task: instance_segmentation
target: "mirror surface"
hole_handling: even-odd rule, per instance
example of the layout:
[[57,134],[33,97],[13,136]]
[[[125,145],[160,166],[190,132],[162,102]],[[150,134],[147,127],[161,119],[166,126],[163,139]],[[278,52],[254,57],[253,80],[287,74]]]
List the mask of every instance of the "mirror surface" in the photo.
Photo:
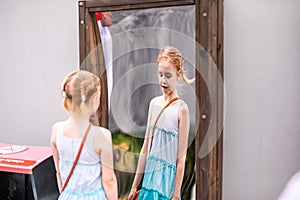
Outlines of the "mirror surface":
[[[120,199],[126,199],[130,190],[136,168],[139,153],[142,145],[146,127],[149,103],[152,98],[162,94],[158,81],[156,60],[159,52],[162,47],[169,45],[176,47],[181,51],[184,61],[183,67],[186,72],[187,76],[191,78],[195,76],[194,61],[195,50],[193,43],[195,36],[195,10],[194,6],[182,6],[176,7],[161,8],[112,12],[112,17],[113,23],[108,28],[112,38],[112,51],[112,59],[107,63],[107,68],[112,74],[111,79],[107,81],[112,83],[112,90],[109,94],[111,108],[109,114],[109,128],[113,134],[116,175],[118,180],[119,188],[119,195]],[[181,80],[178,89],[179,96],[189,105],[191,122],[189,142],[184,179],[182,186],[182,199],[190,199],[191,190],[194,183],[194,168],[195,162],[194,158],[195,116],[197,109],[195,106],[195,98],[194,84],[188,85]],[[108,42],[103,41],[104,45]]]

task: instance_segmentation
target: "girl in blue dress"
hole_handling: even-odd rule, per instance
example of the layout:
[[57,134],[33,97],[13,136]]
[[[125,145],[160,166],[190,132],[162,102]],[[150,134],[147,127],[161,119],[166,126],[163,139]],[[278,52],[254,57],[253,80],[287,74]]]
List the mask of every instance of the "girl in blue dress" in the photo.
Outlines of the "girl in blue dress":
[[[180,52],[174,47],[167,46],[161,50],[157,59],[159,84],[164,95],[153,98],[150,103],[147,127],[144,141],[139,158],[137,170],[128,199],[131,200],[135,198],[138,186],[143,177],[142,188],[138,197],[139,200],[165,200],[170,199],[175,200],[180,199],[180,193],[184,172],[188,137],[190,120],[188,106],[184,101],[180,99],[172,103],[164,110],[155,127],[153,126],[159,112],[170,100],[178,96],[176,87],[181,76],[186,83],[190,84],[194,81],[187,78],[184,73],[182,67],[182,57]],[[153,127],[154,133],[152,138]]]
[[72,174],[70,179],[65,188],[61,193],[59,197],[60,200],[103,200],[107,199],[114,200],[118,200],[117,189],[117,183],[113,166],[113,157],[111,137],[110,131],[104,128],[96,126],[91,126],[89,120],[92,114],[97,112],[100,102],[100,81],[98,77],[91,73],[86,71],[80,70],[68,74],[62,84],[63,106],[69,114],[68,120],[58,122],[53,125],[51,143],[55,165],[57,173],[57,180],[60,192],[71,169],[83,137],[88,127],[91,127],[89,131],[77,164]]

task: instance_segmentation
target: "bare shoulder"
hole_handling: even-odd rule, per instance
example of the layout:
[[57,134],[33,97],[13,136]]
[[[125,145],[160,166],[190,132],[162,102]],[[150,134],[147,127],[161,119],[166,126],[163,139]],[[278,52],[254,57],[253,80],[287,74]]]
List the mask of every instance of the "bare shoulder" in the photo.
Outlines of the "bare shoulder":
[[96,130],[95,131],[95,136],[98,138],[104,138],[108,140],[109,141],[111,141],[111,132],[107,129],[103,127],[94,126]]
[[108,150],[111,148],[112,142],[111,132],[107,129],[102,127],[96,126],[94,126],[95,130],[94,139],[94,147],[95,151],[99,154],[101,154],[101,152]]
[[61,128],[64,123],[64,121],[57,121],[59,122],[55,122],[52,127],[52,130],[57,130],[60,126]]
[[189,117],[189,109],[187,104],[183,100],[180,102],[178,116],[180,123],[182,119],[188,119]]
[[63,122],[61,121],[54,123],[52,127],[51,140],[51,145],[55,145],[56,144],[56,140],[57,130],[62,126]]
[[152,98],[149,104],[149,111],[151,112],[154,106],[159,105],[159,103],[161,100],[161,96],[156,96],[158,97],[154,97],[153,100]]
[[158,97],[154,97],[150,102],[150,105],[154,105],[158,103],[161,98],[161,96],[156,96]]
[[55,137],[57,132],[57,130],[62,128],[65,122],[63,121],[57,121],[59,122],[55,122],[52,127],[52,137]]
[[185,101],[181,100],[180,108],[181,112],[187,112],[188,114],[189,110],[188,106]]

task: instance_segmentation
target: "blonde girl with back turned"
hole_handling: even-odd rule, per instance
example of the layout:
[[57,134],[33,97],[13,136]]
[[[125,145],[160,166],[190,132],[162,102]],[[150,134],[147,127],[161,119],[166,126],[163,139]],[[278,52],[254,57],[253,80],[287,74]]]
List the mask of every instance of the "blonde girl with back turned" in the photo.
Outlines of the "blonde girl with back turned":
[[[62,83],[62,91],[63,101],[62,99],[63,106],[69,115],[68,119],[55,123],[52,129],[51,143],[55,165],[57,173],[57,180],[59,189],[61,193],[58,199],[103,200],[105,199],[114,200],[118,199],[117,190],[117,183],[113,166],[113,157],[111,135],[110,131],[102,127],[94,126],[90,124],[90,119],[91,115],[95,114],[100,104],[100,82],[98,77],[88,71],[78,70],[67,75]],[[65,189],[61,192],[64,183],[70,171],[82,140],[83,136],[89,127],[91,127],[89,131],[77,164]]]
[[135,198],[138,186],[143,177],[142,189],[138,197],[139,200],[156,200],[160,199],[164,200],[169,199],[175,200],[180,199],[180,192],[184,173],[188,138],[190,121],[189,116],[189,112],[187,104],[181,99],[174,101],[167,107],[163,111],[155,127],[153,122],[156,121],[159,111],[173,99],[179,97],[177,91],[177,87],[180,77],[188,84],[193,83],[194,79],[191,80],[187,78],[182,68],[183,60],[180,52],[175,48],[170,46],[166,46],[159,53],[157,61],[157,69],[160,86],[163,94],[152,99],[149,106],[148,119],[144,142],[140,154],[136,173],[128,199],[131,200]]

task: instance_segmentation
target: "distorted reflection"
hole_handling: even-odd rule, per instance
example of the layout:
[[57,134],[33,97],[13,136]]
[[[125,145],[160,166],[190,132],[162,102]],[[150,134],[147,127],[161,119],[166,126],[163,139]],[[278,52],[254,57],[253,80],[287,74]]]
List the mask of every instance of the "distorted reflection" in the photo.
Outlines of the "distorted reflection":
[[[134,176],[138,159],[138,154],[143,143],[147,119],[148,106],[151,99],[155,96],[161,95],[157,77],[152,77],[156,73],[156,62],[157,56],[161,47],[167,45],[173,45],[176,41],[178,47],[178,40],[177,35],[184,35],[190,38],[195,38],[195,11],[194,6],[182,6],[178,7],[161,8],[140,10],[112,12],[113,22],[109,29],[112,36],[113,48],[113,89],[111,99],[111,110],[109,116],[109,128],[112,132],[114,145],[115,165],[120,199],[126,199],[130,189]],[[191,122],[188,153],[187,154],[184,178],[181,191],[182,199],[190,199],[191,190],[194,183],[194,168],[195,162],[194,157],[195,111],[196,113],[194,88],[185,87],[183,83],[179,94],[189,106]],[[189,77],[194,77],[194,63],[190,60],[184,60],[184,68]],[[183,53],[183,59],[185,54],[194,54],[193,46],[190,46],[191,51],[187,50],[181,50]],[[155,29],[147,29],[151,27]]]

